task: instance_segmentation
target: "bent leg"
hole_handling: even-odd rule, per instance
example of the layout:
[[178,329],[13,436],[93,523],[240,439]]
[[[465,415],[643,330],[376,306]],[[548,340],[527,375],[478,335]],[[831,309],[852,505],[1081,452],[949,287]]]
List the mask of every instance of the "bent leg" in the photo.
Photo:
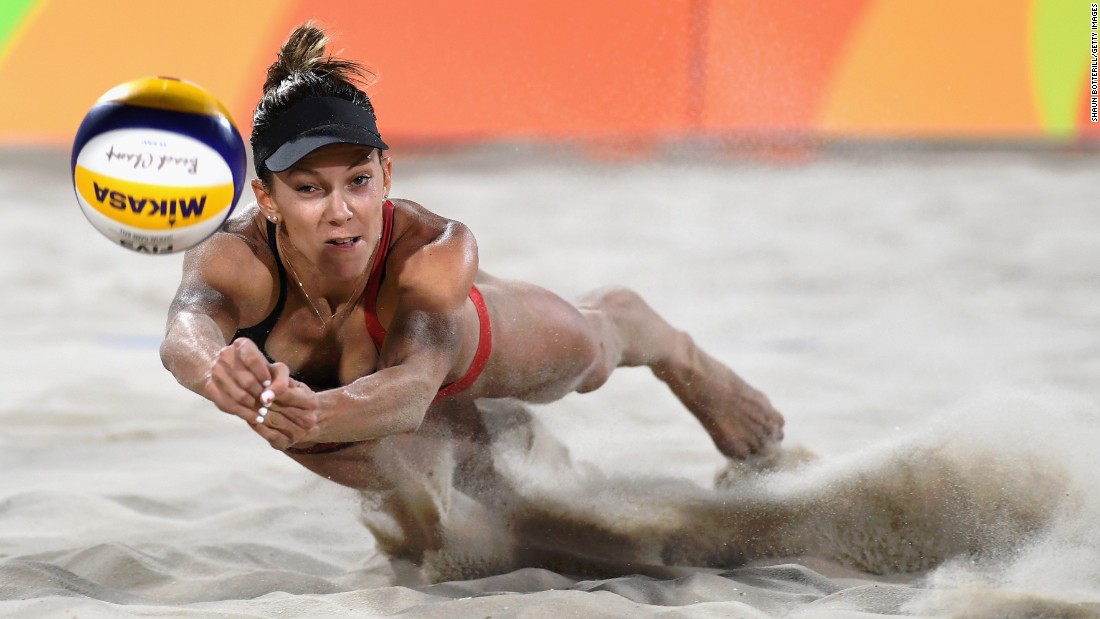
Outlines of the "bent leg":
[[633,291],[622,287],[600,289],[583,296],[575,306],[542,288],[524,283],[497,279],[484,275],[478,286],[490,301],[494,334],[494,355],[471,397],[516,397],[529,402],[550,402],[573,392],[589,392],[603,385],[616,367],[647,366],[662,380],[703,425],[723,454],[738,459],[765,451],[782,437],[783,419],[763,394],[751,387],[727,367],[699,348],[689,335],[672,327]]
[[606,288],[589,293],[578,302],[578,309],[591,325],[602,343],[602,366],[589,373],[577,391],[591,390],[600,386],[615,367],[630,366],[646,366],[667,385],[688,410],[694,414],[711,436],[719,450],[728,457],[743,458],[764,451],[782,438],[783,418],[772,406],[766,396],[746,383],[729,368],[697,346],[691,336],[672,327],[633,291],[625,288]]

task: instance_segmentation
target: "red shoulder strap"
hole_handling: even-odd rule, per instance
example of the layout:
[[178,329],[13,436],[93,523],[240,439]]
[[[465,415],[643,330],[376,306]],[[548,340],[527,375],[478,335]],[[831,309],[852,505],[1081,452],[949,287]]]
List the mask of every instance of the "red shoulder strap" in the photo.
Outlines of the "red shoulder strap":
[[382,232],[379,242],[378,252],[368,279],[364,301],[365,319],[367,329],[375,345],[376,349],[381,350],[386,334],[386,330],[381,324],[376,314],[378,293],[385,274],[385,266],[392,235],[394,212],[394,204],[388,200],[383,204],[383,213]]

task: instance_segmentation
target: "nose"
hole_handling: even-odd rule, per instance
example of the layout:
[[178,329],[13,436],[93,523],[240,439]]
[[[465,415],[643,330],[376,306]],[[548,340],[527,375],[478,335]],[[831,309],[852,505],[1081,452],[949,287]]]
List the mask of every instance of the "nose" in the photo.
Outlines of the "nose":
[[344,224],[353,217],[353,213],[345,197],[342,192],[336,191],[330,194],[325,214],[327,220],[331,223],[338,225]]

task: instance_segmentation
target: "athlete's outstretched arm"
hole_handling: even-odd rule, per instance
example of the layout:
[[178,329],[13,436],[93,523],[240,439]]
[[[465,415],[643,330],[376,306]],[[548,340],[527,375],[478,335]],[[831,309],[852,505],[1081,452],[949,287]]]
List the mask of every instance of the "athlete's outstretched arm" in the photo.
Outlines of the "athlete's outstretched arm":
[[[165,338],[160,349],[162,363],[182,385],[212,401],[220,409],[253,424],[254,429],[274,446],[299,439],[312,430],[316,422],[315,399],[309,390],[292,385],[285,364],[270,364],[252,341],[242,338],[230,344],[229,340],[239,324],[239,298],[247,293],[244,287],[257,279],[240,267],[256,260],[246,243],[231,235],[218,234],[185,255],[183,278],[169,311]],[[261,393],[269,388],[281,395],[282,415],[264,426],[256,423]]]
[[462,318],[477,267],[476,243],[467,227],[451,221],[437,239],[421,247],[406,259],[399,262],[393,272],[399,292],[395,314],[389,326],[376,371],[345,386],[318,394],[318,432],[305,442],[356,442],[418,429],[442,382],[455,370],[463,345]]

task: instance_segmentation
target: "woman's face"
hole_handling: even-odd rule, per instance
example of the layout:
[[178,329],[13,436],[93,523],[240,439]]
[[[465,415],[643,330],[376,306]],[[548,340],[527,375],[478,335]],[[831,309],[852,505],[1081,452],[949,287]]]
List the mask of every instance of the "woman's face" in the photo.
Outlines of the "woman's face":
[[265,216],[278,215],[294,248],[323,274],[338,277],[354,277],[360,275],[366,267],[375,248],[381,227],[381,209],[390,187],[390,160],[377,149],[349,144],[334,144],[317,149],[287,170],[274,174],[269,188],[258,181],[252,182],[258,203]]

